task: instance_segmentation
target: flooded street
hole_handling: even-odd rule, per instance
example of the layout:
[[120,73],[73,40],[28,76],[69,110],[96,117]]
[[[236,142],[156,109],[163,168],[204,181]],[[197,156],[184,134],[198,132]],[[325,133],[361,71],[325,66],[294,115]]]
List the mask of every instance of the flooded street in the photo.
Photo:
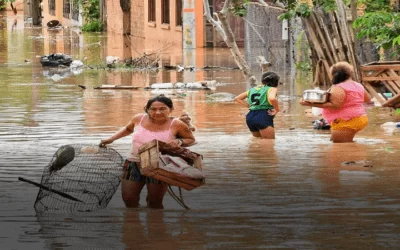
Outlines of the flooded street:
[[[227,92],[236,95],[248,88],[240,71],[230,69],[236,66],[227,49],[205,49],[187,52],[184,56],[170,53],[163,56],[163,64],[180,65],[194,65],[199,70],[144,72],[134,72],[128,69],[99,69],[111,51],[116,51],[115,42],[119,38],[104,34],[83,34],[67,28],[54,34],[45,29],[28,27],[21,16],[7,18],[0,13],[0,203],[0,249],[255,249],[259,248],[312,249],[362,249],[397,248],[400,244],[400,139],[400,128],[381,128],[382,124],[393,121],[390,109],[368,106],[369,125],[355,137],[355,143],[333,144],[329,141],[330,131],[313,130],[312,122],[320,117],[306,116],[306,109],[297,103],[304,89],[310,88],[312,80],[300,74],[294,77],[285,74],[279,90],[281,112],[275,118],[276,140],[253,139],[245,123],[246,109],[232,102],[209,100],[208,95],[218,92]],[[148,97],[162,92],[173,99],[175,108],[172,114],[178,116],[185,111],[190,114],[197,129],[195,136],[198,143],[190,148],[204,157],[206,184],[192,191],[183,191],[184,200],[191,210],[184,210],[168,193],[164,200],[165,210],[150,210],[145,207],[145,188],[141,198],[142,209],[126,209],[122,201],[119,188],[106,209],[82,214],[37,216],[33,207],[39,188],[19,181],[18,176],[40,182],[43,171],[58,148],[66,144],[96,144],[128,123],[132,115],[142,111]],[[69,54],[85,63],[84,69],[53,71],[41,67],[39,56],[57,52]],[[181,82],[193,82],[203,80],[216,80],[218,84],[215,90],[152,90],[144,89],[154,83]],[[125,137],[109,145],[124,156],[128,154],[131,137]],[[104,84],[135,86],[139,89],[94,89]],[[227,69],[201,70],[205,66],[223,66]],[[287,69],[274,69],[283,75]]]

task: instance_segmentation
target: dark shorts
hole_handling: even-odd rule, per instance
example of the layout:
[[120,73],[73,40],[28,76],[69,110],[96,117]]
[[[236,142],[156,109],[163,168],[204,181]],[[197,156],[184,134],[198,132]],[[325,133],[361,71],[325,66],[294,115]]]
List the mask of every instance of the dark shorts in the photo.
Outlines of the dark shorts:
[[247,113],[246,118],[246,122],[248,127],[251,132],[256,132],[271,126],[271,127],[275,127],[273,122],[274,116],[269,115],[266,110],[252,110]]
[[141,175],[138,165],[136,162],[132,162],[126,159],[123,165],[123,170],[122,179],[137,182],[150,183],[157,184],[164,183],[160,181],[150,177],[148,177]]

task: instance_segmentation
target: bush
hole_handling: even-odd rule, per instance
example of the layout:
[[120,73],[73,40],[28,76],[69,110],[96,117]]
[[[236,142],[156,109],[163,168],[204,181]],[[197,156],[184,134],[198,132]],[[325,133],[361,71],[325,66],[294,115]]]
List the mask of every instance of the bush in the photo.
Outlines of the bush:
[[99,32],[103,31],[104,25],[105,24],[101,22],[96,20],[92,20],[92,21],[87,23],[82,26],[82,31],[87,32]]

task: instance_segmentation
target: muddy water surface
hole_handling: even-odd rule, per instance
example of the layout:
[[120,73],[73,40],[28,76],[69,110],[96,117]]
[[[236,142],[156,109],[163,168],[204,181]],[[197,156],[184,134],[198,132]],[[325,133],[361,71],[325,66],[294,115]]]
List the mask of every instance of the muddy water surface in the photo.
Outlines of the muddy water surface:
[[[0,51],[0,139],[0,249],[79,249],[83,248],[118,249],[240,249],[273,248],[327,249],[344,248],[396,248],[400,242],[400,220],[399,169],[400,155],[399,130],[395,128],[383,129],[380,124],[393,121],[390,110],[368,106],[370,123],[366,129],[358,134],[355,143],[333,144],[329,141],[329,131],[313,131],[311,122],[319,117],[306,116],[304,108],[298,105],[298,97],[309,84],[306,76],[284,76],[285,82],[279,89],[282,111],[276,117],[276,141],[251,138],[244,121],[245,109],[231,102],[208,101],[207,95],[216,92],[242,93],[247,87],[240,72],[232,70],[168,72],[139,73],[126,70],[94,70],[87,67],[80,71],[43,69],[37,56],[58,52],[67,52],[91,65],[99,65],[107,54],[107,38],[104,34],[84,35],[67,29],[61,33],[51,34],[40,28],[28,28],[20,16],[15,26],[14,18],[0,17],[1,28]],[[48,216],[36,216],[33,206],[39,188],[17,181],[20,176],[39,182],[44,168],[60,145],[78,143],[95,144],[126,124],[132,115],[142,111],[146,100],[153,95],[162,92],[171,97],[175,105],[174,116],[186,111],[193,117],[198,144],[191,148],[204,156],[205,170],[207,176],[206,185],[192,191],[184,191],[185,202],[192,209],[184,210],[167,194],[165,198],[165,209],[161,211],[145,209],[145,190],[142,196],[142,209],[125,209],[119,189],[106,209],[83,214]],[[153,83],[182,81],[189,82],[198,80],[216,80],[219,84],[214,91],[151,91],[143,88]],[[213,66],[235,67],[226,50],[197,50],[189,55],[196,67]],[[99,90],[93,88],[103,84],[131,85],[141,87],[136,90]],[[128,137],[114,142],[111,146],[123,155],[127,153],[130,141]],[[77,86],[85,84],[86,90]]]

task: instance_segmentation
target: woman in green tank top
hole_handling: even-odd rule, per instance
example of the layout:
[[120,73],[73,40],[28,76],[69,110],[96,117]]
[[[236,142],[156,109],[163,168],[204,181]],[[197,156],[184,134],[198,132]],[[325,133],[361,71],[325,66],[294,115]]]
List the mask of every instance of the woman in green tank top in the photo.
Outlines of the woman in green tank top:
[[277,87],[280,79],[279,75],[271,71],[269,71],[262,74],[261,81],[263,83],[235,97],[234,101],[250,109],[246,116],[246,123],[253,136],[269,139],[275,139],[275,132],[273,120],[277,112],[279,112],[279,106],[277,98]]

